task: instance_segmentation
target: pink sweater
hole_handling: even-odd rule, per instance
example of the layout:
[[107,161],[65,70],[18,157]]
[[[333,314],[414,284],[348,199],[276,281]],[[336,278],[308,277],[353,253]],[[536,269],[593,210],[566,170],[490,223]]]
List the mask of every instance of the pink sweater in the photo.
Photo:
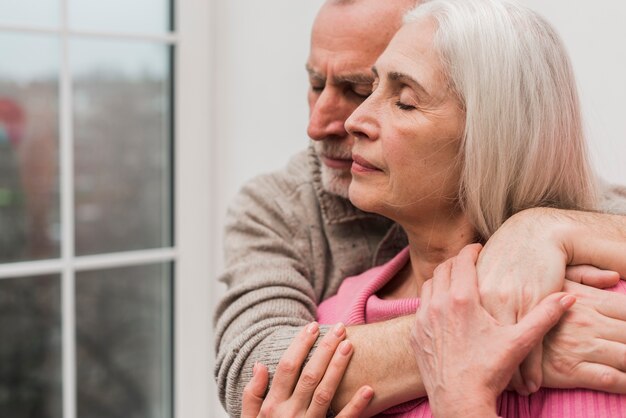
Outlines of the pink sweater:
[[[419,299],[382,300],[375,295],[409,260],[409,252],[406,248],[393,259],[385,264],[344,280],[336,295],[322,302],[318,308],[318,321],[323,324],[330,324],[342,321],[346,324],[361,324],[381,321],[400,316],[414,313],[419,305]],[[618,395],[582,389],[562,390],[542,388],[536,393],[528,397],[520,396],[512,392],[504,392],[498,400],[498,414],[503,417],[533,418],[537,417],[608,418],[626,418],[626,395]],[[378,416],[388,418],[431,418],[432,416],[426,397],[402,404],[385,411]],[[622,280],[618,285],[609,290],[626,294],[626,286]]]

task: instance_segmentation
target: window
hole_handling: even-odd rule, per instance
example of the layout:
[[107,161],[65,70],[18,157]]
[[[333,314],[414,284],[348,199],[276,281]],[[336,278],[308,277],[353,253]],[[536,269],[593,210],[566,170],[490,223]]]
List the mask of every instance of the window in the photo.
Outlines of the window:
[[0,307],[0,417],[180,417],[206,413],[211,371],[209,367],[210,224],[209,189],[210,184],[209,121],[209,6],[200,0],[135,0],[131,2],[120,0],[0,0],[0,48],[4,52],[0,68]]

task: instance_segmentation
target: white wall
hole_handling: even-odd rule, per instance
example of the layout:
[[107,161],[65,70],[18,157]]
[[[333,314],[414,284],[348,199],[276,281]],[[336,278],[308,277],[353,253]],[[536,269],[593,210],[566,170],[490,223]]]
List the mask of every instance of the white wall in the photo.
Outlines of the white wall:
[[623,160],[626,156],[626,81],[624,68],[626,68],[626,47],[623,42],[626,38],[626,3],[615,0],[597,0],[593,2],[578,0],[571,1],[559,0],[525,0],[524,2],[541,13],[555,26],[562,37],[570,53],[579,85],[584,114],[588,129],[590,146],[598,173],[607,180],[617,183],[626,184],[626,173]]
[[[304,65],[308,52],[308,40],[311,22],[322,0],[297,1],[289,0],[230,0],[218,2],[215,115],[217,150],[216,208],[215,231],[220,231],[226,206],[244,181],[259,173],[282,167],[290,156],[307,145],[306,126],[307,116],[306,97],[307,81]],[[577,0],[523,0],[555,25],[570,51],[579,83],[590,135],[590,143],[599,174],[610,181],[626,184],[626,173],[621,159],[626,157],[626,79],[623,75],[626,64],[626,48],[623,43],[626,38],[626,3],[615,0],[599,0],[592,2]],[[221,257],[220,234],[214,238],[218,270]]]
[[[306,147],[308,143],[306,128],[308,113],[306,102],[307,76],[304,68],[309,49],[309,39],[312,22],[322,0],[310,0],[303,2],[284,0],[261,1],[255,0],[231,0],[217,2],[215,105],[216,137],[215,151],[218,156],[217,160],[215,190],[217,197],[217,214],[216,225],[223,225],[224,213],[229,202],[246,180],[260,173],[274,170],[285,165],[289,156]],[[215,228],[221,234],[222,227]],[[217,236],[216,242],[221,242]]]
[[318,0],[309,1],[277,0],[266,1],[250,0],[231,0],[219,2],[218,11],[217,46],[216,115],[218,167],[218,193],[222,214],[226,204],[246,180],[262,172],[271,171],[284,165],[290,155],[306,147],[308,141],[305,130],[308,114],[306,103],[307,78],[304,66],[308,55],[310,29],[314,16],[322,2]]

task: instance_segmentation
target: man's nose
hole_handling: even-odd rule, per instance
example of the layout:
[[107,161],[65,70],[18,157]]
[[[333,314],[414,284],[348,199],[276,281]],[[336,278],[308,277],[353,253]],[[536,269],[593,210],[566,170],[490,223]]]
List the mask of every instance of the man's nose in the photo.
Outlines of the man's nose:
[[339,139],[345,138],[347,135],[344,125],[345,121],[352,112],[348,104],[334,88],[327,87],[322,92],[317,99],[311,106],[309,121],[307,132],[310,138],[314,140]]

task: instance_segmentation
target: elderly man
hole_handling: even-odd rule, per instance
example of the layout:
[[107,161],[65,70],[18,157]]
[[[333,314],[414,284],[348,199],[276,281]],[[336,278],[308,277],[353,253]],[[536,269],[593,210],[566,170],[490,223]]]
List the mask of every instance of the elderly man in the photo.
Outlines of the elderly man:
[[[414,6],[416,0],[328,0],[320,10],[313,26],[310,55],[306,65],[310,81],[308,96],[310,111],[308,134],[314,143],[309,150],[293,157],[286,169],[254,179],[242,189],[229,210],[225,241],[226,269],[221,279],[229,288],[216,311],[217,366],[215,371],[221,400],[231,415],[239,415],[242,392],[256,361],[275,368],[282,354],[301,327],[315,318],[317,304],[335,293],[343,279],[387,261],[406,245],[406,238],[401,230],[387,219],[358,210],[347,200],[353,139],[345,131],[344,122],[370,92],[373,79],[371,67],[401,24],[403,12]],[[522,212],[506,223],[486,245],[478,265],[483,303],[490,312],[503,322],[513,322],[545,296],[534,284],[544,281],[562,286],[564,264],[591,264],[626,275],[626,262],[615,255],[626,250],[626,221],[618,216],[541,209]],[[369,406],[370,414],[426,394],[408,340],[413,319],[406,317],[381,323],[347,328],[347,333],[354,347],[354,355],[334,400],[333,407],[340,408],[362,384],[371,384],[377,395]],[[610,349],[604,359],[565,354],[560,361],[563,384],[626,392],[626,376],[620,369],[626,345]],[[626,214],[626,203],[608,191],[604,204]],[[536,367],[525,374],[527,388],[533,389],[542,381]],[[578,281],[593,282],[594,274],[589,272],[577,275]],[[535,365],[540,353],[535,351]],[[608,304],[620,303],[612,298]]]

